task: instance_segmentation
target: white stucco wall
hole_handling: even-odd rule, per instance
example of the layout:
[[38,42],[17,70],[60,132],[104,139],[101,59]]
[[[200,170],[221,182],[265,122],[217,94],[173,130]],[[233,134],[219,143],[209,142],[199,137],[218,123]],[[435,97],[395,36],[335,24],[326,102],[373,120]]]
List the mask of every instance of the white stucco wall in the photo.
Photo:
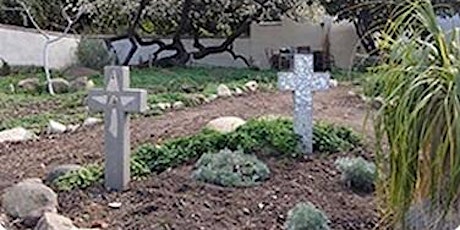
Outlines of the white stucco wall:
[[[319,24],[301,24],[286,20],[279,24],[261,25],[255,24],[251,26],[251,37],[238,39],[233,43],[235,52],[253,60],[255,65],[264,68],[269,68],[267,51],[271,50],[275,51],[282,47],[291,46],[309,46],[314,50],[321,50],[324,37],[324,31]],[[0,56],[12,65],[30,65],[43,66],[42,50],[45,40],[42,35],[31,29],[0,25]],[[350,65],[358,39],[355,34],[353,26],[346,23],[331,24],[331,51],[337,66],[341,68],[346,68]],[[51,46],[49,59],[51,68],[62,68],[77,62],[75,52],[80,38],[76,36],[68,36]],[[190,65],[205,65],[235,67],[245,67],[244,61],[236,60],[228,53],[222,53],[208,56],[203,59],[190,61]],[[154,45],[149,47],[143,47],[136,52],[130,64],[137,64],[141,60],[146,61],[151,53],[156,50],[158,46]],[[121,40],[112,44],[121,60],[126,56],[131,45],[128,40]],[[217,45],[223,42],[223,39],[204,39],[200,42],[206,46]],[[187,50],[193,50],[193,40],[185,38],[184,43]],[[162,57],[173,54],[164,52]],[[60,36],[56,32],[54,36]],[[165,39],[166,42],[171,42]]]
[[[0,25],[0,57],[6,60],[11,65],[26,65],[43,66],[43,51],[45,40],[43,36],[34,30],[2,25]],[[50,46],[49,59],[51,68],[62,68],[73,64],[76,60],[75,52],[78,44],[79,38],[74,36],[68,36]],[[53,38],[60,35],[57,33],[52,33]]]
[[[256,65],[263,68],[269,68],[267,51],[275,51],[288,46],[310,46],[312,50],[321,50],[325,32],[323,28],[318,24],[304,23],[300,24],[289,20],[284,20],[283,22],[265,25],[253,24],[251,28],[250,37],[238,39],[234,44],[235,52],[253,60]],[[36,30],[0,25],[0,56],[12,65],[34,65],[41,66],[43,62],[42,51],[45,40]],[[330,26],[330,35],[331,53],[334,58],[336,66],[340,68],[348,68],[352,64],[359,41],[352,24],[346,22],[334,23],[329,19],[325,26]],[[76,62],[75,52],[79,40],[78,36],[68,36],[51,46],[50,53],[50,67],[55,68],[63,68]],[[228,52],[209,56],[200,60],[191,60],[190,65],[207,65],[233,67],[246,67],[242,61],[235,61]],[[136,64],[141,60],[147,61],[150,54],[159,47],[154,46],[141,48],[136,53],[130,64]],[[113,44],[122,59],[129,52],[130,44],[126,39]],[[460,26],[460,16],[449,19],[439,19],[441,26],[445,29]],[[220,44],[224,39],[203,39],[202,43],[207,46]],[[193,40],[184,40],[186,49],[193,50]],[[163,57],[173,53],[162,53]],[[54,33],[55,37],[60,34]]]
[[356,34],[353,25],[347,22],[326,24],[324,30],[319,24],[307,23],[299,23],[288,20],[284,20],[282,23],[270,25],[252,25],[251,32],[251,40],[252,54],[260,63],[263,67],[269,67],[268,58],[266,54],[266,50],[276,50],[282,47],[295,46],[309,46],[313,51],[322,49],[327,27],[330,26],[330,48],[331,54],[334,58],[336,66],[340,68],[348,68],[351,64],[356,51],[356,47],[359,43],[359,39]]

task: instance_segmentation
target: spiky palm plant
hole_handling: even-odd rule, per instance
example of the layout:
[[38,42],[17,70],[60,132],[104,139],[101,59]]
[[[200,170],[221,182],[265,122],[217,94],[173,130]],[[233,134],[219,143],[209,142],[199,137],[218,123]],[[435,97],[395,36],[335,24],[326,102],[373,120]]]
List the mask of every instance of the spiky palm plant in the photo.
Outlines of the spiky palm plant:
[[383,216],[383,223],[404,228],[407,213],[412,205],[429,200],[436,207],[443,211],[440,217],[456,203],[460,190],[460,151],[459,147],[460,135],[460,41],[459,30],[455,29],[447,33],[441,29],[437,21],[436,10],[428,0],[410,0],[395,9],[395,18],[380,36],[379,47],[384,55],[384,63],[372,71],[383,86],[382,96],[386,102],[375,115],[375,128],[378,145],[379,180],[377,184],[377,192]]

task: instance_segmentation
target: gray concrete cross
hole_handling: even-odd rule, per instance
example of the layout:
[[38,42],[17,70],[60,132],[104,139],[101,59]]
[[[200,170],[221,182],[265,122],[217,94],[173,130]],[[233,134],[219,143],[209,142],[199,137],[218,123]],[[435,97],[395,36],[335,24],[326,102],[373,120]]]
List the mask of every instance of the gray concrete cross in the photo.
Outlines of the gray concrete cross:
[[322,73],[314,73],[313,55],[299,54],[294,54],[294,65],[293,72],[278,72],[278,86],[281,91],[294,91],[294,129],[295,133],[301,136],[302,151],[307,154],[313,153],[313,91],[325,90],[329,88],[330,75],[326,72]]
[[91,111],[104,111],[105,133],[104,145],[105,149],[105,185],[107,189],[121,191],[125,189],[129,182],[130,176],[130,146],[129,113],[138,112],[144,112],[147,108],[147,91],[140,89],[129,89],[129,67],[109,66],[104,69],[105,75],[105,89],[94,89],[89,92],[88,106]]

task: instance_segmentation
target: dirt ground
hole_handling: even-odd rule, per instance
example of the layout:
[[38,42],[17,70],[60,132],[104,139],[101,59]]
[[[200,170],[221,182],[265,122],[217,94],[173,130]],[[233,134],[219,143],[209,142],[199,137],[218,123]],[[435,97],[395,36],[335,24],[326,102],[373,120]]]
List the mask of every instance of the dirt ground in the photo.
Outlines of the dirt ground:
[[[301,201],[309,201],[323,209],[330,218],[332,229],[369,229],[377,222],[372,195],[355,194],[345,188],[339,182],[340,176],[333,165],[334,161],[340,154],[329,156],[318,156],[300,162],[280,161],[265,158],[272,172],[271,179],[259,187],[240,189],[221,188],[196,182],[190,179],[191,165],[184,165],[145,180],[132,182],[129,191],[121,194],[109,193],[98,187],[59,194],[61,213],[73,219],[77,225],[84,227],[97,226],[97,223],[107,223],[111,229],[282,229],[287,212],[292,206]],[[198,107],[168,113],[160,116],[135,119],[131,123],[131,137],[133,149],[140,144],[156,142],[174,137],[187,135],[197,132],[211,119],[221,116],[239,116],[247,119],[269,114],[284,115],[291,115],[293,110],[292,95],[288,93],[260,93],[247,96],[221,100]],[[102,126],[72,134],[42,137],[38,140],[25,143],[0,145],[0,190],[26,177],[43,177],[47,169],[59,164],[75,163],[84,164],[102,161]],[[364,105],[356,98],[348,94],[350,88],[342,86],[329,91],[315,94],[315,119],[326,120],[350,126],[359,132],[363,131],[363,122],[366,112]],[[121,209],[110,209],[107,204],[114,201],[123,203]]]

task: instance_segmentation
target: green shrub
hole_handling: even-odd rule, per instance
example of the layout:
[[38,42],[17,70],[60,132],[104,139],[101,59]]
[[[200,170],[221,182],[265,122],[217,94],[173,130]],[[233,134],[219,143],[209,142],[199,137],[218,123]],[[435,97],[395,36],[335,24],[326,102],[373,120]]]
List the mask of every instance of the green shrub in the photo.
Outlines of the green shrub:
[[378,77],[379,76],[373,75],[372,74],[370,75],[364,79],[363,90],[364,95],[370,97],[374,98],[382,95],[385,89],[384,88],[385,82],[384,82],[386,79]]
[[328,225],[329,223],[328,217],[322,211],[318,209],[312,204],[308,202],[309,203],[299,203],[292,209],[288,213],[287,220],[285,224],[285,229],[288,230],[328,230],[330,229]]
[[77,49],[77,55],[79,64],[85,67],[97,70],[101,70],[106,66],[111,64],[112,58],[103,41],[101,40],[83,38],[79,43]]
[[335,163],[340,172],[341,170],[343,180],[348,186],[357,191],[367,192],[371,192],[374,188],[374,183],[376,179],[377,175],[376,166],[374,163],[366,161],[363,157],[353,158],[346,157],[344,158],[339,158]]
[[326,123],[322,122],[317,122],[314,127],[313,132],[313,150],[320,152],[332,153],[336,152],[347,151],[361,144],[361,138],[354,132],[349,128]]
[[241,151],[233,151],[225,149],[217,153],[209,153],[203,154],[196,164],[196,169],[193,173],[193,178],[202,181],[226,187],[245,187],[257,185],[269,178],[270,171],[268,167],[254,156],[246,154]]
[[[276,119],[274,120],[253,120],[248,122],[243,126],[237,129],[236,132],[229,134],[229,147],[233,149],[241,148],[246,152],[261,152],[270,155],[282,155],[296,157],[303,155],[299,148],[298,144],[300,139],[298,135],[294,133],[292,120],[286,119]],[[361,138],[352,130],[342,126],[338,126],[322,122],[318,122],[314,124],[313,133],[313,151],[331,153],[335,152],[346,151],[361,144]]]
[[[137,178],[142,178],[152,173],[159,173],[169,168],[174,167],[197,158],[205,154],[218,152],[223,149],[236,150],[240,150],[244,152],[257,153],[273,156],[282,156],[297,157],[302,155],[297,147],[299,138],[293,131],[292,121],[285,119],[280,119],[276,120],[253,120],[248,122],[239,128],[234,132],[226,134],[222,134],[211,130],[204,130],[197,134],[187,137],[183,137],[167,141],[159,146],[147,145],[140,146],[132,155],[131,164],[132,177]],[[315,151],[319,151],[336,152],[356,146],[359,142],[359,137],[349,129],[342,127],[338,127],[321,123],[317,123],[314,128],[314,147]],[[77,187],[82,187],[78,184],[85,184],[80,181],[77,183],[71,183]]]
[[369,68],[372,68],[378,65],[381,61],[380,57],[376,56],[371,56],[365,55],[367,56],[360,56],[355,58],[354,61],[353,66],[353,70],[356,71],[363,72],[368,71]]
[[217,152],[221,149],[225,148],[225,136],[214,131],[204,130],[198,134],[188,137],[184,137],[169,141],[160,146],[145,145],[140,147],[134,154],[134,156],[139,162],[143,162],[152,172],[160,172],[172,167],[174,167],[192,159],[200,156],[205,153]]
[[260,152],[269,155],[286,155],[296,157],[301,154],[298,144],[300,139],[299,136],[294,133],[292,121],[285,119],[277,119],[273,120],[254,120],[248,121],[245,125],[240,127],[235,132],[228,134],[228,147],[234,149],[242,149],[246,152]]
[[103,178],[103,171],[101,167],[96,165],[89,165],[77,171],[73,171],[66,174],[58,178],[51,183],[56,186],[58,190],[67,191],[71,190],[75,188],[80,188],[84,189],[96,183],[102,182]]
[[9,64],[5,60],[0,58],[0,76],[7,76],[11,74],[11,68]]

